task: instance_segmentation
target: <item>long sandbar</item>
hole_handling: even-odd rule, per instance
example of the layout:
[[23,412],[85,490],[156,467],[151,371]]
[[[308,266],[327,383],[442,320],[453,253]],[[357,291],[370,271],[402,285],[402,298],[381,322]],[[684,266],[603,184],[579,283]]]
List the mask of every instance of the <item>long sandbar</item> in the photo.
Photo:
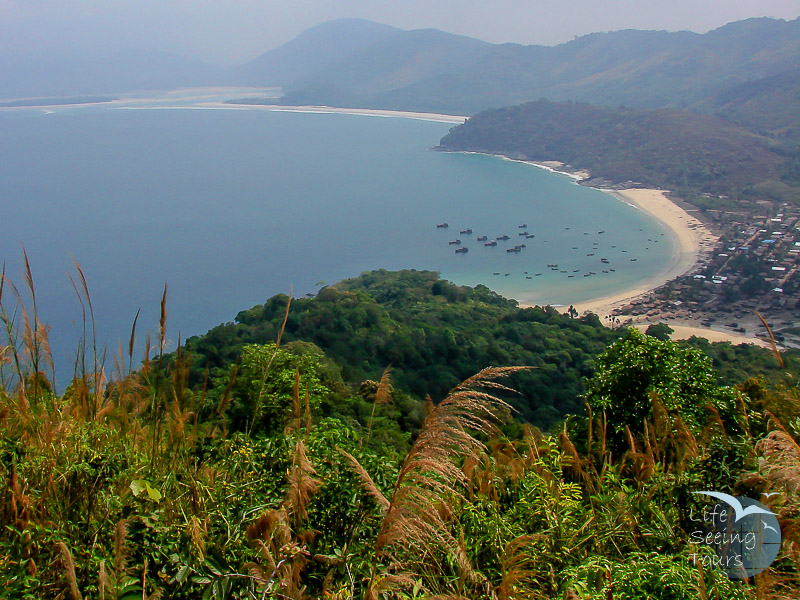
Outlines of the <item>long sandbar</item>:
[[420,112],[374,109],[348,108],[308,105],[286,105],[248,104],[213,102],[209,102],[196,105],[201,107],[214,108],[240,109],[244,108],[265,110],[279,112],[297,112],[327,114],[348,114],[364,116],[389,117],[397,117],[447,123],[462,124],[469,118],[465,116]]

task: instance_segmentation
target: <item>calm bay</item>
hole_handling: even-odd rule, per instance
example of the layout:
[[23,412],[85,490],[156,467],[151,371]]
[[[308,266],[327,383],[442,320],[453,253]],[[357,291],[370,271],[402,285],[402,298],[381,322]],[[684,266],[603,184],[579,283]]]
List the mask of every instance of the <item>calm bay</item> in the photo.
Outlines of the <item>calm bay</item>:
[[[23,288],[22,244],[30,260],[41,318],[49,324],[60,386],[70,379],[77,338],[83,330],[80,304],[67,276],[76,277],[73,256],[86,274],[97,322],[98,344],[112,350],[129,336],[134,315],[141,308],[140,329],[156,330],[160,295],[166,282],[171,342],[200,333],[277,293],[312,294],[321,286],[372,269],[431,269],[460,284],[481,284],[524,303],[569,304],[628,288],[667,267],[676,248],[668,232],[650,216],[599,191],[579,186],[567,177],[525,165],[488,156],[430,152],[452,124],[400,118],[284,112],[236,108],[217,110],[118,105],[0,111],[0,202],[3,223],[0,254],[9,278]],[[493,248],[475,240],[485,234],[489,240],[508,235]],[[523,243],[519,253],[506,251]]]

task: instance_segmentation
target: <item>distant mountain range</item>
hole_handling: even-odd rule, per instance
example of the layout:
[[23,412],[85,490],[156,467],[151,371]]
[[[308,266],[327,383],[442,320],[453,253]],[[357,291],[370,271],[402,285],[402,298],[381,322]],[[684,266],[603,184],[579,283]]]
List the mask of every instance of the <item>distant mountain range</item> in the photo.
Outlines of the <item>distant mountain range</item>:
[[[800,202],[800,19],[789,21],[760,18],[732,23],[708,33],[627,30],[593,34],[553,47],[487,43],[434,30],[403,31],[356,20],[327,22],[249,64],[250,84],[267,85],[269,78],[258,79],[258,68],[297,74],[280,81],[285,91],[280,103],[397,109],[475,115],[441,141],[442,149],[483,151],[540,160],[560,160],[586,169],[614,184],[632,180],[648,186],[667,187],[704,206],[708,196],[729,195],[739,198],[765,198]],[[327,50],[333,35],[349,39],[348,52],[337,53]],[[297,55],[318,57],[316,65],[291,66]]]
[[[800,57],[800,19],[789,21],[759,18],[736,22],[707,33],[626,30],[586,35],[556,46],[525,46],[517,44],[495,44],[431,29],[407,31],[361,19],[342,19],[324,23],[243,65],[228,69],[215,68],[172,55],[149,52],[132,52],[109,55],[16,57],[0,54],[0,97],[36,94],[91,94],[197,85],[232,85],[283,86],[285,104],[306,103],[473,114],[490,107],[499,107],[545,98],[556,101],[577,101],[615,107],[654,108],[666,106],[724,113],[733,119],[740,118],[741,107],[762,105],[774,90],[795,105]],[[778,122],[753,124],[760,127],[787,127]]]
[[[332,21],[312,29],[241,68],[248,84],[282,85],[286,92],[285,103],[340,104],[472,114],[487,108],[505,106],[543,98],[559,101],[578,101],[611,106],[717,109],[714,99],[761,79],[764,86],[778,85],[781,74],[794,72],[800,62],[800,19],[790,21],[761,18],[732,23],[708,33],[627,30],[587,35],[557,46],[526,46],[515,44],[492,44],[435,30],[404,31],[360,20]],[[348,39],[348,46],[332,52],[334,39]]]

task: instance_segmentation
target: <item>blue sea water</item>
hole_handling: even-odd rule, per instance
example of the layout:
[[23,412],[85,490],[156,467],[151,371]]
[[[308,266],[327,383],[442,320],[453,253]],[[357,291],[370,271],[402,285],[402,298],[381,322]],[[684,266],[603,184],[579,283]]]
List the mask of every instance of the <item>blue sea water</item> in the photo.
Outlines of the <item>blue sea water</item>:
[[[452,124],[397,118],[245,110],[133,109],[116,105],[47,110],[35,109],[0,111],[0,255],[10,279],[23,288],[23,244],[30,260],[41,318],[50,324],[59,380],[69,380],[77,339],[83,329],[80,304],[67,276],[76,277],[73,256],[86,274],[96,318],[99,345],[115,350],[120,339],[127,340],[135,313],[141,308],[140,329],[156,330],[162,287],[167,284],[171,342],[233,319],[237,312],[291,288],[296,297],[369,269],[429,268],[460,284],[485,284],[499,293],[527,303],[568,304],[626,289],[668,267],[676,248],[659,222],[605,193],[576,185],[569,178],[530,166],[487,156],[429,151]],[[483,234],[493,239],[504,234],[511,238],[491,248],[474,239]],[[456,255],[455,238],[470,251]],[[506,252],[508,246],[527,244],[519,253]],[[458,234],[469,226],[473,234]]]

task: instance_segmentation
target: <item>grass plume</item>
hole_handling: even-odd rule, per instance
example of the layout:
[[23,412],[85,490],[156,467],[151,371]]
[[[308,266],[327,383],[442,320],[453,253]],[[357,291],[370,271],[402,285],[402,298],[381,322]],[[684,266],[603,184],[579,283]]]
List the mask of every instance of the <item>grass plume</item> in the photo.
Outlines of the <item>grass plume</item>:
[[[511,392],[509,388],[494,381],[498,378],[522,369],[522,367],[485,369],[454,388],[446,398],[429,412],[414,443],[403,462],[388,506],[379,500],[386,510],[375,544],[375,561],[367,592],[367,598],[377,597],[378,574],[378,562],[387,560],[401,569],[410,563],[443,552],[453,558],[463,576],[472,580],[478,579],[459,542],[451,533],[452,506],[463,498],[467,480],[459,461],[484,445],[474,435],[493,433],[501,412],[510,408],[507,403],[488,392]],[[365,480],[366,471],[360,469],[358,474]],[[370,479],[367,487],[378,489]]]

